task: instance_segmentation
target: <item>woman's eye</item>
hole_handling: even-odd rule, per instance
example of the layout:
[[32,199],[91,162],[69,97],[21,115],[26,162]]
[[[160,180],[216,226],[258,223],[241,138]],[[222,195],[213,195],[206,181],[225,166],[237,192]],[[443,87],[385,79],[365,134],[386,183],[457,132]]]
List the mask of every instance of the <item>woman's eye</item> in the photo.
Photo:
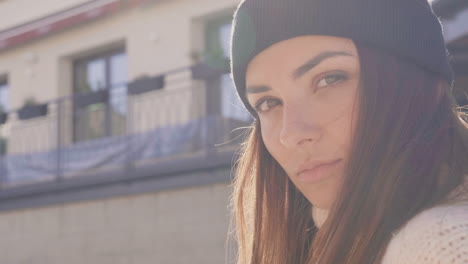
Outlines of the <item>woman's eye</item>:
[[268,111],[275,106],[279,104],[279,101],[275,99],[263,99],[265,100],[260,100],[260,102],[258,102],[254,108],[258,113],[263,113]]
[[346,80],[347,78],[347,76],[343,74],[330,74],[321,79],[320,80],[317,85],[319,87],[321,87],[334,84],[340,80]]

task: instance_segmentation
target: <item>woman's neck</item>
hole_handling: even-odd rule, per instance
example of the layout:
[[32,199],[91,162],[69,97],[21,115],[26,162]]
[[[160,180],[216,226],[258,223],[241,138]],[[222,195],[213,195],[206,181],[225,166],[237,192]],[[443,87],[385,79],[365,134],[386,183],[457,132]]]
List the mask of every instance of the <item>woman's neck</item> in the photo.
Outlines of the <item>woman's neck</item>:
[[312,218],[316,227],[319,228],[321,227],[327,218],[328,214],[328,209],[324,209],[313,206],[312,207]]

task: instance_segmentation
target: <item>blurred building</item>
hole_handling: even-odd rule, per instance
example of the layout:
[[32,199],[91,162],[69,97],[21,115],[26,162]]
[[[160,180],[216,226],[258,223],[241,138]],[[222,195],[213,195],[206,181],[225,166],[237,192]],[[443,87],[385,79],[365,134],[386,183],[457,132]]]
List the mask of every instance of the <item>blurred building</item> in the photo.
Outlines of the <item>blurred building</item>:
[[451,62],[454,69],[456,79],[453,88],[453,92],[458,102],[461,106],[468,105],[468,1],[464,0],[434,0],[433,5],[434,12],[438,15],[442,22],[443,26],[444,34],[449,52],[451,57]]
[[238,0],[40,0],[0,0],[0,188],[0,264],[111,263],[225,263],[227,254],[226,239],[228,233],[231,168],[243,131],[236,128],[249,124],[251,120],[238,101],[230,80],[228,59],[231,19]]

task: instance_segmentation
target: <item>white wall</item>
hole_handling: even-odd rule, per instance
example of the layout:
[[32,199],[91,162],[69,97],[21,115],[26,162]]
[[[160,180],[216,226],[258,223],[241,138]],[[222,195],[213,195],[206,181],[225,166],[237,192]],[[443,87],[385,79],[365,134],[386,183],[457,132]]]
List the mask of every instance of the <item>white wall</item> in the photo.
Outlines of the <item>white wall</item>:
[[14,26],[28,22],[32,20],[40,18],[48,15],[77,5],[83,3],[90,1],[88,0],[42,0],[38,1],[30,0],[4,0],[0,2],[0,30],[4,30]]
[[0,239],[0,263],[17,264],[84,264],[143,264],[147,263],[162,264],[223,264],[226,256],[226,241],[229,223],[228,201],[231,190],[226,183],[196,187],[92,201],[0,213],[0,231],[2,235]]

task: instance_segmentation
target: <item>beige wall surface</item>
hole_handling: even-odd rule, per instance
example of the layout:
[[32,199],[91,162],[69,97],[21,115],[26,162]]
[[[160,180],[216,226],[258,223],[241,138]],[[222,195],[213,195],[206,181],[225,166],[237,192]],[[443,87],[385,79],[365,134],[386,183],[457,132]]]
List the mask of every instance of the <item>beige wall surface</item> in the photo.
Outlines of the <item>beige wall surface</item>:
[[226,241],[229,223],[229,213],[227,207],[229,198],[230,188],[226,183],[152,193],[39,208],[0,213],[0,263],[17,264],[84,264],[188,264],[225,264],[226,250]]
[[0,31],[3,30],[40,18],[47,16],[53,13],[58,12],[77,5],[83,3],[90,1],[88,0],[39,0],[41,1],[33,0],[4,0],[0,2]]

